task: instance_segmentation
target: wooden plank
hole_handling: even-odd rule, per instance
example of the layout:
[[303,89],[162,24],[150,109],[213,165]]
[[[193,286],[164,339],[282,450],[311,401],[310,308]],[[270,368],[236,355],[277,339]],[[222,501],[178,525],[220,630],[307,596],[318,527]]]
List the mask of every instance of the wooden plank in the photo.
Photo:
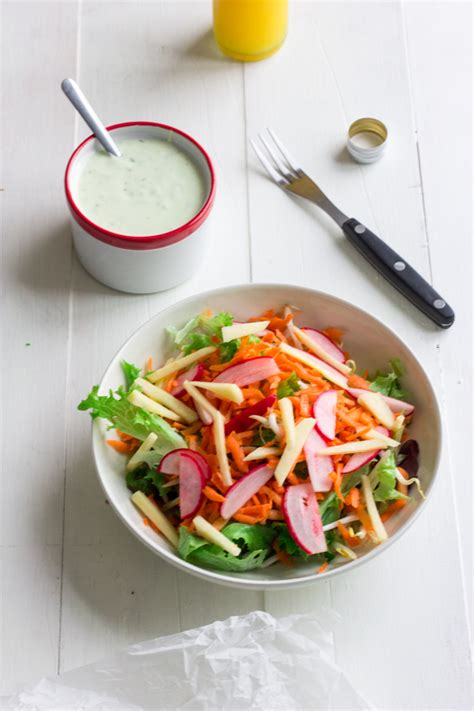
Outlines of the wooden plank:
[[452,481],[459,521],[460,539],[468,614],[472,612],[472,503],[472,457],[466,453],[466,442],[470,442],[472,430],[472,411],[470,394],[472,390],[472,345],[466,337],[472,330],[472,274],[462,260],[472,249],[472,158],[472,108],[467,100],[473,80],[470,57],[472,41],[472,6],[468,3],[415,3],[406,3],[405,12],[408,57],[410,64],[423,200],[425,207],[433,278],[456,312],[456,326],[439,336],[439,351],[445,407],[445,419],[448,455],[451,463]]
[[[138,548],[103,500],[89,451],[90,426],[86,416],[73,414],[74,407],[98,379],[120,344],[152,314],[188,295],[220,285],[247,280],[249,273],[246,191],[241,175],[244,140],[242,101],[242,70],[239,64],[217,62],[205,36],[209,23],[208,9],[205,4],[138,3],[83,3],[79,82],[106,123],[137,119],[156,120],[188,130],[208,149],[216,165],[218,185],[209,256],[199,272],[188,283],[164,293],[146,297],[120,294],[95,283],[75,262],[73,280],[73,302],[71,380],[68,402],[69,414],[63,624],[61,638],[61,670],[89,662],[99,654],[126,643],[179,630],[181,615],[185,628],[202,623],[202,596],[192,594],[203,585],[190,576],[177,576],[176,570],[155,558],[149,551],[127,553]],[[230,591],[224,596],[218,588],[213,598],[223,618],[242,608],[242,600],[249,600],[248,607],[258,606],[256,597]],[[101,610],[93,612],[113,591],[113,625]],[[108,554],[121,573],[117,586],[112,585],[114,569],[101,563]],[[94,592],[89,600],[82,600],[83,580],[94,580]],[[120,623],[120,614],[128,615],[125,627]],[[219,97],[218,111],[209,97]],[[80,124],[78,137],[88,133]],[[132,583],[136,595],[129,594]]]
[[10,691],[27,681],[56,672],[57,664],[61,552],[63,515],[64,444],[65,440],[64,403],[68,349],[69,307],[68,301],[71,267],[71,242],[65,226],[66,210],[62,196],[61,176],[65,157],[72,148],[73,118],[60,93],[59,84],[64,72],[75,72],[76,2],[3,3],[2,41],[3,119],[2,164],[3,237],[2,242],[2,293],[3,340],[2,355],[4,424],[2,514],[2,541],[5,564],[2,648],[5,661],[2,677],[5,691]]
[[[430,279],[430,268],[419,183],[419,171],[404,42],[404,28],[398,3],[322,3],[294,5],[289,39],[281,52],[270,62],[244,68],[248,136],[252,136],[270,124],[307,170],[344,211],[367,223]],[[361,691],[379,708],[425,708],[437,705],[462,709],[467,700],[468,654],[457,535],[452,512],[452,489],[442,475],[428,512],[396,547],[356,573],[335,579],[330,586],[333,607],[343,619],[335,631],[337,659]],[[256,160],[249,160],[250,223],[254,280],[293,282],[334,293],[367,308],[397,330],[422,361],[440,392],[440,369],[437,354],[440,333],[397,294],[343,240],[339,232],[318,210],[276,192],[276,188],[261,174]],[[378,164],[359,168],[344,151],[345,134],[351,121],[365,114],[380,117],[388,124],[391,141],[386,155]],[[310,590],[299,597],[283,593],[266,595],[266,608],[271,612],[277,596],[279,613],[308,609]],[[446,588],[438,582],[441,560],[443,578],[450,581],[450,609],[444,613]],[[406,665],[407,643],[419,664]],[[456,690],[439,680],[447,677],[457,679]],[[441,475],[450,464],[445,457],[440,470]],[[405,680],[395,686],[390,679]],[[421,672],[426,681],[417,683]]]

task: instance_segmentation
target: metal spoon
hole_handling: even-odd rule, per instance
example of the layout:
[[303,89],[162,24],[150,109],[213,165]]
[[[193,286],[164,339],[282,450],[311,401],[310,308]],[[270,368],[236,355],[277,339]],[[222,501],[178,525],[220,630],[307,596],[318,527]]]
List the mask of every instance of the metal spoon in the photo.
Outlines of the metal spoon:
[[109,153],[117,157],[121,157],[121,153],[116,144],[100,119],[79,87],[73,79],[67,78],[62,81],[61,86],[64,93],[90,128],[105,150]]

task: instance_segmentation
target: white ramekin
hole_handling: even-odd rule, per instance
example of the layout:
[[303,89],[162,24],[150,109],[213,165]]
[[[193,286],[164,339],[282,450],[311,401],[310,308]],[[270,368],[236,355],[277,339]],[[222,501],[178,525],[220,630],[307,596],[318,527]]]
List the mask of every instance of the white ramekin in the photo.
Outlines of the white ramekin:
[[111,288],[130,293],[151,293],[166,290],[188,279],[196,270],[202,260],[206,245],[207,218],[212,208],[215,194],[215,175],[211,161],[207,153],[192,137],[173,127],[154,122],[129,122],[109,126],[108,130],[114,132],[114,138],[158,138],[172,141],[192,158],[200,170],[206,185],[206,199],[201,209],[190,221],[171,231],[161,234],[142,236],[124,235],[110,231],[93,222],[80,210],[76,201],[78,181],[86,157],[96,149],[95,137],[91,135],[76,148],[68,162],[65,175],[65,191],[71,218],[74,245],[80,261],[86,270],[96,279]]

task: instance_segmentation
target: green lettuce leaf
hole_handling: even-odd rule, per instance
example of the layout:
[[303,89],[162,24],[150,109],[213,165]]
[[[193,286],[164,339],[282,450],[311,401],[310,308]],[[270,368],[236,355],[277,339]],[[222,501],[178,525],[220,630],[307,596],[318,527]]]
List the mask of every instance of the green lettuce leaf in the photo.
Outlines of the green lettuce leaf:
[[221,341],[222,339],[222,327],[232,325],[234,320],[232,315],[227,312],[222,312],[212,317],[200,316],[200,325],[203,330],[210,335],[216,337]]
[[[319,509],[323,524],[323,526],[338,520],[341,516],[340,511],[341,510],[340,501],[334,491],[331,491],[324,499],[319,502]],[[341,488],[343,496],[347,495],[351,488],[361,485],[361,478],[363,474],[367,474],[369,470],[369,466],[366,466],[353,473],[343,477]]]
[[115,393],[111,390],[108,395],[98,395],[99,386],[95,385],[88,396],[78,406],[78,410],[83,411],[91,410],[92,419],[99,418],[108,420],[111,426],[142,441],[153,431],[158,437],[153,448],[164,453],[177,448],[186,447],[186,443],[179,433],[162,418],[132,404],[127,400],[127,394],[121,386]]
[[371,472],[371,479],[375,479],[375,485],[373,489],[373,493],[375,501],[380,502],[384,502],[399,499],[408,499],[410,498],[396,490],[396,485],[397,481],[396,476],[396,461],[395,454],[392,450],[384,454]]
[[152,495],[157,495],[162,498],[164,492],[170,493],[170,488],[164,489],[163,486],[165,483],[165,477],[156,468],[152,469],[146,466],[140,466],[140,467],[126,474],[126,482],[127,486],[132,492],[141,491],[147,496]]
[[126,383],[126,389],[129,390],[132,385],[141,372],[141,369],[137,366],[122,359],[121,363],[122,371],[123,371]]
[[292,373],[292,374],[280,383],[277,390],[277,395],[278,399],[280,399],[293,395],[301,389],[296,373]]
[[234,339],[228,342],[224,342],[219,345],[220,361],[222,363],[229,362],[233,358],[240,347],[240,339]]
[[406,397],[406,393],[401,386],[400,379],[403,375],[405,370],[401,362],[398,358],[396,358],[390,361],[391,370],[386,373],[377,372],[370,385],[371,390],[379,392],[384,395],[399,399]]
[[335,543],[340,542],[341,539],[337,529],[326,532],[325,537],[328,548],[327,552],[311,555],[305,552],[296,542],[292,537],[286,524],[282,523],[275,523],[274,527],[277,531],[277,536],[274,544],[275,548],[286,552],[289,556],[297,561],[305,561],[310,559],[316,563],[329,562],[334,559],[336,553],[333,547]]
[[240,547],[244,552],[249,551],[255,551],[260,549],[269,547],[275,535],[273,527],[259,524],[253,525],[234,522],[226,526],[222,531],[226,536]]
[[328,525],[326,524],[332,523],[340,518],[340,504],[339,500],[334,491],[331,491],[323,500],[319,501],[319,509],[323,525]]
[[281,550],[285,552],[294,559],[306,560],[312,556],[307,553],[298,545],[289,532],[288,526],[284,523],[275,523],[274,527],[277,533],[274,545],[277,550]]
[[193,352],[200,349],[212,345],[211,339],[208,335],[199,333],[198,332],[189,334],[182,348],[183,355],[188,355]]
[[226,526],[221,532],[242,548],[241,556],[237,557],[231,555],[219,547],[209,543],[203,539],[190,533],[185,527],[181,526],[179,530],[179,538],[178,553],[182,558],[200,566],[209,567],[231,572],[242,572],[260,567],[268,554],[270,545],[275,535],[273,529],[268,526],[233,523]]
[[221,362],[227,362],[231,360],[240,346],[240,341],[236,339],[227,343],[222,343],[222,327],[232,325],[233,321],[232,315],[226,312],[222,312],[214,316],[208,316],[200,315],[193,318],[180,330],[173,329],[172,327],[167,329],[169,333],[173,336],[175,344],[180,347],[185,356],[195,351],[213,344],[219,344],[220,358]]
[[199,317],[195,316],[186,323],[181,329],[176,329],[173,325],[166,328],[167,333],[171,336],[175,345],[181,346],[189,334],[197,328],[199,324]]

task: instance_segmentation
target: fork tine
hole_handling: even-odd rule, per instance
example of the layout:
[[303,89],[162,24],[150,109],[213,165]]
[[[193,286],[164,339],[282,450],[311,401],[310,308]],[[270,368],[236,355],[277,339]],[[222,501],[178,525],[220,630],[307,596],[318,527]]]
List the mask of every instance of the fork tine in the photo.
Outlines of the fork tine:
[[269,175],[276,183],[280,184],[286,184],[286,182],[281,174],[276,170],[272,164],[266,157],[261,150],[254,141],[250,138],[250,143],[257,157],[260,161],[262,165]]
[[296,176],[289,170],[286,164],[276,153],[263,134],[259,134],[259,138],[261,142],[272,162],[275,168],[280,174],[284,179],[290,182],[295,179]]
[[269,127],[267,127],[267,131],[281,154],[291,170],[298,176],[302,169],[297,166],[296,162],[288,151],[277,137],[273,130]]

